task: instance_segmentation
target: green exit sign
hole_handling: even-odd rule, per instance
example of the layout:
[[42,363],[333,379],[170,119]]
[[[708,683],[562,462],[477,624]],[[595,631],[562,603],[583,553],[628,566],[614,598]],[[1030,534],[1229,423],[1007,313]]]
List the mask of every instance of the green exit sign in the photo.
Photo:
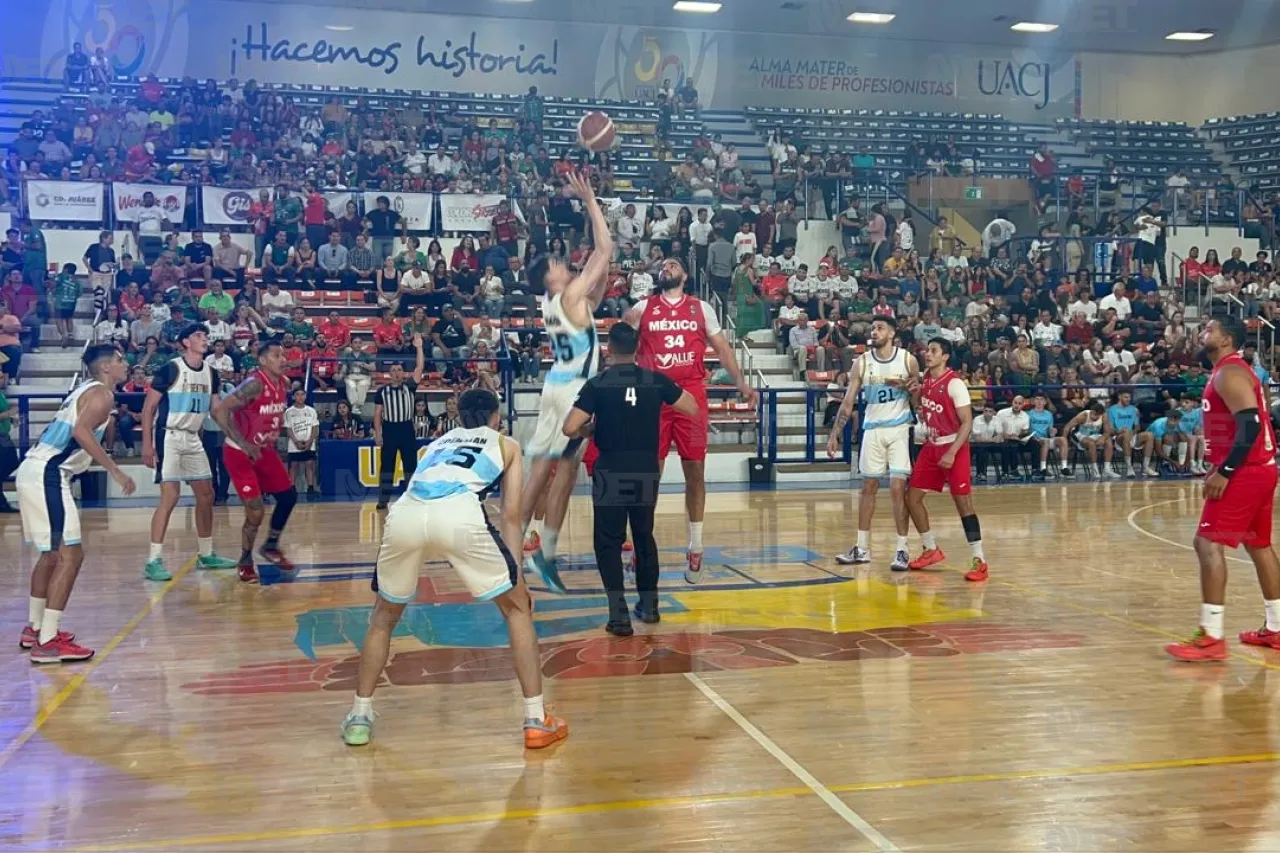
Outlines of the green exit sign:
[[964,191],[964,198],[967,200],[981,200],[983,196],[983,190],[981,186],[967,186]]

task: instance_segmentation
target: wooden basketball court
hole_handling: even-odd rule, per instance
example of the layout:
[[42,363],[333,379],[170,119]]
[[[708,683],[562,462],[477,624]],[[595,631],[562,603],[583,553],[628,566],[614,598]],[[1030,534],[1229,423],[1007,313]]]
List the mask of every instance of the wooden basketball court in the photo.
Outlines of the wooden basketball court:
[[[100,654],[88,664],[35,670],[17,648],[32,554],[20,549],[17,517],[3,518],[6,576],[0,750],[0,847],[16,850],[579,851],[622,850],[1259,850],[1280,847],[1280,820],[1272,804],[1280,653],[1234,647],[1227,664],[1182,665],[1164,658],[1161,644],[1194,630],[1200,594],[1190,541],[1199,507],[1199,484],[1133,483],[983,489],[976,494],[993,579],[978,586],[959,577],[969,553],[948,498],[930,500],[947,570],[903,576],[888,572],[893,527],[883,493],[872,541],[879,568],[854,574],[830,559],[852,543],[857,498],[845,490],[712,493],[707,503],[707,583],[694,589],[680,579],[685,531],[681,495],[663,496],[658,529],[664,560],[663,622],[627,640],[609,639],[590,550],[590,506],[576,497],[560,550],[570,554],[569,597],[538,595],[549,703],[571,723],[569,740],[540,754],[522,750],[519,700],[496,607],[470,602],[446,567],[429,567],[394,646],[372,746],[352,750],[339,739],[339,723],[351,704],[357,652],[372,600],[368,585],[380,524],[370,504],[301,505],[285,541],[302,570],[297,583],[260,587],[240,585],[232,572],[198,573],[187,563],[167,585],[142,581],[150,507],[85,511],[87,558],[65,625]],[[1228,634],[1259,625],[1263,612],[1250,566],[1233,561]],[[168,558],[195,552],[191,510],[175,513]],[[220,550],[233,553],[242,517],[235,507],[217,511]]]

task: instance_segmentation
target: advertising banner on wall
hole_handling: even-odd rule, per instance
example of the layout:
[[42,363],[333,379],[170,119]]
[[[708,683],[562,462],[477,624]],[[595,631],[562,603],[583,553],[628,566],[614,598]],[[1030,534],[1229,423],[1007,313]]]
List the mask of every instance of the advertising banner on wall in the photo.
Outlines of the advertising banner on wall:
[[137,222],[137,210],[143,206],[143,197],[147,192],[154,196],[156,205],[160,206],[169,217],[170,222],[177,223],[182,221],[186,208],[188,188],[184,185],[139,184],[116,182],[111,185],[116,221],[121,222]]
[[[348,497],[362,494],[379,486],[379,472],[381,449],[368,440],[353,441],[323,440],[318,443],[319,465],[319,489],[323,495]],[[405,477],[398,459],[393,478],[393,486],[399,484]],[[423,441],[418,449],[419,459],[426,454],[427,444]]]
[[269,193],[273,192],[270,188],[235,189],[227,189],[209,186],[201,186],[201,216],[204,226],[227,226],[249,224],[251,207],[260,199],[260,191],[264,189]]
[[29,215],[35,221],[69,221],[102,222],[104,218],[105,184],[100,182],[86,182],[39,180],[30,180],[25,183]]
[[997,113],[1013,119],[1039,120],[1072,114],[1076,108],[1078,58],[1007,47],[953,44],[943,32],[935,43],[780,33],[758,34],[426,13],[225,0],[112,0],[109,14],[87,13],[98,6],[86,0],[54,0],[21,6],[10,29],[23,34],[4,58],[10,67],[58,78],[72,42],[105,49],[118,74],[248,80],[270,82],[522,96],[533,85],[547,96],[652,101],[665,81],[674,88],[693,80],[703,107],[738,109],[744,106],[825,107]]
[[[377,209],[377,198],[384,196],[389,200],[391,209],[397,212],[405,219],[409,230],[425,231],[431,229],[433,221],[432,210],[435,195],[431,193],[406,193],[385,191],[368,191],[363,193],[364,211],[366,213]],[[334,209],[330,204],[330,210]]]
[[507,198],[499,194],[446,194],[440,194],[441,228],[446,231],[488,232],[491,228],[493,217],[497,214],[498,205]]

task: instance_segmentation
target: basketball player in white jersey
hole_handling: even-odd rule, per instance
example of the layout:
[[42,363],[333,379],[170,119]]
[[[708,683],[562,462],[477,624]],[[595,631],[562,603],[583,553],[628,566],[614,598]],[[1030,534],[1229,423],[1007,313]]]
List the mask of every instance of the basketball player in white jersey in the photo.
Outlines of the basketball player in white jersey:
[[[558,537],[576,477],[583,444],[582,439],[567,439],[561,428],[585,382],[599,372],[601,358],[593,314],[603,297],[613,253],[613,243],[604,214],[587,179],[573,172],[567,179],[572,192],[581,199],[590,218],[594,248],[576,278],[564,263],[545,256],[535,260],[528,271],[529,283],[536,289],[542,283],[547,295],[542,308],[545,328],[552,348],[554,362],[545,379],[536,429],[527,449],[532,462],[523,502],[523,529],[529,525],[538,496],[547,491],[546,510],[539,545],[528,557],[528,564],[553,591],[565,592],[555,562]],[[557,462],[555,476],[547,490],[553,463]]]
[[[462,394],[458,407],[462,425],[433,441],[386,519],[373,586],[378,596],[362,649],[354,707],[342,723],[342,737],[349,746],[368,744],[373,724],[372,697],[389,657],[391,636],[405,608],[417,593],[420,569],[427,560],[447,560],[476,600],[495,602],[507,623],[514,666],[524,697],[523,727],[526,748],[544,748],[566,737],[567,723],[545,712],[538,641],[532,618],[532,601],[516,558],[521,548],[523,462],[518,442],[499,433],[500,403],[489,390],[473,389]],[[501,532],[485,513],[484,499],[499,486],[502,497]]]
[[845,396],[829,436],[827,451],[832,459],[838,454],[843,428],[850,419],[860,392],[865,398],[859,459],[859,472],[862,480],[856,545],[835,558],[839,564],[858,565],[871,563],[869,540],[880,476],[890,477],[892,506],[897,535],[894,558],[890,569],[906,572],[910,560],[907,541],[909,519],[905,499],[911,468],[910,449],[912,414],[909,389],[918,383],[919,368],[916,358],[895,344],[896,322],[893,317],[878,317],[872,323],[869,348],[853,366]]
[[210,411],[216,382],[214,371],[204,360],[209,344],[207,326],[194,322],[182,329],[177,339],[181,355],[161,367],[153,377],[142,410],[142,457],[144,465],[155,470],[156,481],[160,486],[160,499],[151,519],[149,556],[143,570],[147,580],[166,581],[172,578],[163,561],[163,543],[171,515],[180,498],[181,483],[186,481],[195,498],[195,521],[198,544],[197,566],[202,569],[232,569],[237,563],[214,554],[212,537],[214,493],[211,470],[201,436],[201,428]]
[[101,444],[114,408],[114,388],[126,378],[127,366],[119,352],[110,343],[88,347],[83,358],[89,378],[70,393],[34,445],[28,451],[14,478],[25,540],[34,544],[41,554],[31,575],[28,625],[23,629],[20,646],[29,650],[32,663],[53,663],[88,660],[95,652],[74,642],[74,634],[60,630],[60,622],[84,557],[78,509],[71,492],[71,479],[87,470],[92,461],[102,466],[127,497],[134,492],[137,484],[114,463]]

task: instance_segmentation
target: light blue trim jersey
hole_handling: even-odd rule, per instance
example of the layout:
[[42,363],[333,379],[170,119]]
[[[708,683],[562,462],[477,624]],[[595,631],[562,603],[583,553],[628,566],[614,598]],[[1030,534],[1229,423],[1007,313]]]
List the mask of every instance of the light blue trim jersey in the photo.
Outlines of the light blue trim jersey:
[[556,294],[545,301],[542,309],[544,324],[551,345],[554,362],[547,375],[546,383],[559,385],[592,378],[598,373],[600,358],[595,325],[593,320],[584,328],[577,327],[567,316],[562,307],[562,294]]
[[[29,448],[21,466],[29,465],[45,469],[51,466],[58,468],[66,475],[73,476],[83,473],[90,465],[92,460],[72,436],[78,415],[78,402],[85,392],[103,384],[95,379],[80,385],[68,395],[49,423],[45,427],[36,443]],[[110,417],[95,429],[94,433],[100,443],[103,439]]]
[[899,379],[905,383],[908,378],[905,350],[896,347],[889,359],[881,361],[870,348],[861,359],[862,394],[865,404],[862,428],[867,430],[908,425],[913,421],[908,391],[903,387],[896,387],[885,384],[888,379]]
[[1107,409],[1106,414],[1113,430],[1119,431],[1123,430],[1136,431],[1139,423],[1139,410],[1132,405],[1124,406],[1114,404]]
[[473,429],[459,428],[450,431],[431,443],[426,454],[419,462],[401,499],[422,502],[471,493],[481,501],[499,484],[505,468],[500,434],[487,426]]
[[1029,427],[1033,435],[1038,438],[1045,439],[1049,437],[1054,421],[1053,413],[1047,410],[1041,411],[1032,409],[1027,411],[1029,423]]
[[1197,407],[1190,410],[1182,410],[1181,417],[1178,428],[1179,432],[1190,435],[1201,429],[1203,425],[1203,414],[1201,408]]
[[1163,440],[1169,431],[1169,421],[1167,417],[1161,417],[1152,422],[1149,426],[1147,431],[1153,435],[1157,440]]
[[169,384],[158,389],[162,395],[157,421],[165,429],[189,432],[198,432],[211,409],[214,380],[212,368],[206,363],[194,369],[189,366],[183,357],[178,356],[161,370]]

